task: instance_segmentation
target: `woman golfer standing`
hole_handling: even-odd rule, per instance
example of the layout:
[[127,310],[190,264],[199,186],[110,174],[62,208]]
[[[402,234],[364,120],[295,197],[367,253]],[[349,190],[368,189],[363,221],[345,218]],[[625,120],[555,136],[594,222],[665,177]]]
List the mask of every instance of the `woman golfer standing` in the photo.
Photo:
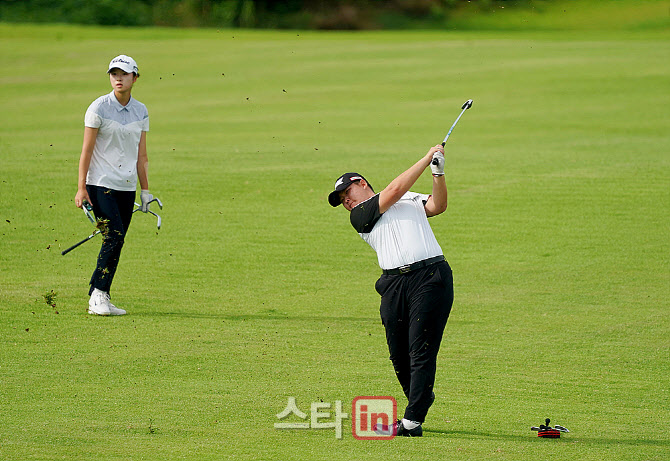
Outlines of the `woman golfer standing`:
[[126,311],[115,306],[110,301],[110,288],[117,268],[124,239],[131,221],[138,177],[141,189],[142,212],[147,212],[149,203],[153,198],[148,189],[146,133],[150,129],[147,107],[131,97],[131,91],[140,74],[135,59],[125,55],[119,55],[110,62],[108,72],[113,91],[95,100],[86,111],[83,145],[79,163],[78,188],[75,198],[75,205],[81,208],[87,202],[91,204],[103,237],[101,249],[97,259],[97,264],[90,281],[88,313],[99,315],[124,315]]

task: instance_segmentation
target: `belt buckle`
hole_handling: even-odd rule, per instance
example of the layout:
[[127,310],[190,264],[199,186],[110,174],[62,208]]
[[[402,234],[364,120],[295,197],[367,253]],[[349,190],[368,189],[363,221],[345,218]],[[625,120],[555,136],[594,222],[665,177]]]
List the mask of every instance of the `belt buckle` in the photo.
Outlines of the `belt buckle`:
[[410,272],[411,269],[409,263],[408,265],[400,266],[398,269],[401,275],[405,273]]

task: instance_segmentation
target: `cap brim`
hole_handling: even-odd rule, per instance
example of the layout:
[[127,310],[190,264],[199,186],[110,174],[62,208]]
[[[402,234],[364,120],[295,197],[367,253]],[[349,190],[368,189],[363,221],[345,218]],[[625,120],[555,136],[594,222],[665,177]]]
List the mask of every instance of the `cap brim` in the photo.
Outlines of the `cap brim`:
[[328,195],[328,200],[331,206],[336,207],[340,205],[341,203],[339,195],[340,191],[336,190],[332,192]]
[[125,68],[118,65],[114,65],[108,69],[108,73],[115,69],[119,69],[127,73],[135,73],[135,70],[132,68]]

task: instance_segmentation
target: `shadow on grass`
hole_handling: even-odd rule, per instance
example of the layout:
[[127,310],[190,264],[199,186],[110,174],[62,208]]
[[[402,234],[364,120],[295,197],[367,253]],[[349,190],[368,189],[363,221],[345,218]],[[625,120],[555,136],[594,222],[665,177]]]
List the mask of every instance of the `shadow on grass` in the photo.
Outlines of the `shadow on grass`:
[[435,434],[466,439],[487,438],[500,440],[519,441],[533,440],[529,437],[507,434],[478,431],[441,430],[424,428],[423,433]]
[[[344,316],[330,315],[301,315],[283,314],[274,312],[270,312],[251,314],[238,314],[186,312],[162,312],[141,311],[132,313],[133,317],[157,317],[172,318],[195,319],[207,319],[229,321],[254,321],[258,320],[267,321],[282,321],[280,320],[295,321],[319,322],[328,321],[368,323],[381,324],[381,320],[379,316],[369,317]],[[473,324],[477,322],[464,322],[457,320],[449,320],[449,325],[460,324]]]
[[280,320],[303,321],[330,321],[370,322],[379,323],[382,321],[377,317],[364,317],[342,316],[325,315],[321,316],[307,315],[304,316],[272,313],[248,314],[219,314],[188,312],[138,312],[133,314],[134,317],[157,317],[199,319],[208,319],[230,321],[254,321],[258,320],[273,321]]
[[552,443],[572,443],[576,442],[595,445],[618,445],[641,446],[670,447],[670,440],[638,439],[623,439],[588,437],[578,437],[573,435],[569,435],[556,439],[544,439],[531,434],[527,436],[516,435],[478,431],[441,430],[424,428],[424,433],[436,434],[458,438],[469,439],[486,438],[499,440]]

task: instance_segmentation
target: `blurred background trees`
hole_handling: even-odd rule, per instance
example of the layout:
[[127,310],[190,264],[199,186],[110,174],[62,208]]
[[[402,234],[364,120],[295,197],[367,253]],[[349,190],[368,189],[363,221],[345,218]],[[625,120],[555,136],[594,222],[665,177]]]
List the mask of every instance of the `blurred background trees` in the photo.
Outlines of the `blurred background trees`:
[[0,22],[47,22],[101,25],[193,27],[221,27],[304,29],[341,29],[348,30],[375,29],[437,28],[443,26],[448,18],[457,11],[465,9],[487,12],[506,7],[535,8],[551,0],[0,0]]

